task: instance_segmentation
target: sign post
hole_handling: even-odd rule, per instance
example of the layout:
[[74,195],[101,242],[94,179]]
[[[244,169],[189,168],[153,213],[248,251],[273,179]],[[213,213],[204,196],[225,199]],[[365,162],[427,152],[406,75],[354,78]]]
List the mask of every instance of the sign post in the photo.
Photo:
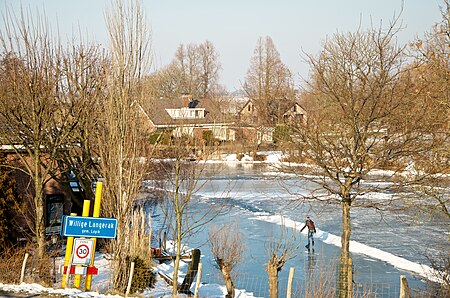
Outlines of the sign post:
[[[94,204],[93,217],[98,218],[100,215],[100,210],[102,195],[103,183],[101,182],[97,182],[96,186]],[[88,273],[86,276],[85,285],[85,290],[91,291],[92,278],[92,275]],[[88,268],[88,269],[93,268],[94,262],[94,257]],[[94,242],[94,250],[95,252],[96,244],[96,238],[93,238]]]
[[[74,237],[68,237],[67,240],[65,254],[64,266],[66,267],[69,266],[71,256],[72,248],[73,250],[73,245]],[[62,285],[61,283],[62,288],[66,288],[67,279],[65,275],[70,273],[64,273],[63,276],[62,281]],[[76,213],[71,213],[71,216],[76,216]]]
[[[85,217],[89,216],[90,204],[90,200],[84,200],[83,205],[82,216]],[[74,278],[74,286],[79,289],[81,284],[81,275],[77,274]]]
[[[93,217],[88,217],[90,206],[89,201],[85,200],[83,208],[83,216],[81,217],[72,214],[69,216],[63,216],[60,235],[68,237],[66,249],[66,255],[64,265],[62,287],[67,287],[69,276],[71,274],[75,274],[74,283],[75,287],[79,288],[81,282],[81,278],[80,274],[86,274],[85,290],[90,290],[92,281],[92,275],[98,274],[98,270],[94,265],[96,242],[96,238],[108,238],[112,239],[116,238],[118,221],[114,218],[99,218],[102,189],[102,182],[97,182],[96,187],[94,205]],[[87,239],[84,237],[91,237],[91,239]],[[81,238],[73,238],[75,237],[83,237]]]

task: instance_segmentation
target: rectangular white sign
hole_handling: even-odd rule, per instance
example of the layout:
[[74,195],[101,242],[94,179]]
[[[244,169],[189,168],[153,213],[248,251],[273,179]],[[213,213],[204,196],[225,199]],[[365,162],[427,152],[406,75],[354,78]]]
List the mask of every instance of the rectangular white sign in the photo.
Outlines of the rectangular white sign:
[[90,263],[92,258],[93,252],[92,253],[94,240],[90,239],[75,238],[74,240],[73,249],[73,259],[72,264],[75,265],[81,265],[88,266]]

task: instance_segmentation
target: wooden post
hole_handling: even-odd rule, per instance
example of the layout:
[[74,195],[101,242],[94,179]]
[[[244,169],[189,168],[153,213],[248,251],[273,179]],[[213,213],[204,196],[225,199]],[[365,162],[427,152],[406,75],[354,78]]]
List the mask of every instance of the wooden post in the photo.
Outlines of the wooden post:
[[196,283],[194,294],[194,298],[198,298],[200,283],[201,283],[202,267],[202,263],[199,263],[198,267],[198,271]]
[[163,235],[163,249],[166,253],[167,251],[167,245],[166,247],[167,241],[167,232],[165,231]]
[[184,279],[180,287],[179,292],[182,293],[187,294],[191,294],[190,292],[190,288],[198,271],[198,267],[200,259],[200,250],[198,249],[193,249],[191,252],[191,261],[188,267],[188,269]]
[[411,298],[411,295],[410,290],[408,285],[407,280],[405,275],[401,275],[400,278],[400,291],[399,298]]
[[292,292],[292,285],[295,269],[296,268],[292,267],[291,266],[288,279],[287,292],[287,298],[291,298]]
[[131,262],[131,266],[130,271],[129,278],[126,291],[125,296],[126,297],[128,297],[128,295],[130,292],[131,287],[132,283],[132,281],[134,273],[135,263],[133,262]]
[[24,281],[24,278],[26,263],[29,256],[29,253],[26,253],[24,258],[21,271],[20,284]]

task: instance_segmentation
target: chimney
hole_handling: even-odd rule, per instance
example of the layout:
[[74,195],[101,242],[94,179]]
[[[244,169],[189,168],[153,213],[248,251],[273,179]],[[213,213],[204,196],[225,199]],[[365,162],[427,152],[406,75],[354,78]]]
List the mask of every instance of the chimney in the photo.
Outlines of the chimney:
[[186,94],[185,94],[181,96],[182,102],[182,107],[188,107],[189,105],[190,100],[191,102],[192,96],[193,95]]

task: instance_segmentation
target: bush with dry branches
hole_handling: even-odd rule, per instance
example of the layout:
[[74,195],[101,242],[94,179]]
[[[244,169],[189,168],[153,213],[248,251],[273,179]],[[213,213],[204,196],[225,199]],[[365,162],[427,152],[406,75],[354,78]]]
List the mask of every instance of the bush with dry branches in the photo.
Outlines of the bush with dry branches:
[[209,236],[210,248],[213,256],[225,282],[227,293],[226,297],[231,298],[235,297],[234,291],[235,287],[233,281],[233,271],[242,259],[245,248],[237,223],[228,223],[220,227],[214,226],[209,230]]

